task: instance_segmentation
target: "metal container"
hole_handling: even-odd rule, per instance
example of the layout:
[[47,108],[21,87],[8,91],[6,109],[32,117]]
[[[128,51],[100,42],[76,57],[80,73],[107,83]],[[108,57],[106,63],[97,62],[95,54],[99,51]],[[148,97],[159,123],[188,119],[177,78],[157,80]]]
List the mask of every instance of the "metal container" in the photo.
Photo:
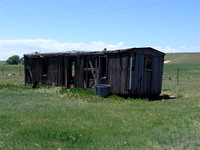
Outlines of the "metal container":
[[104,98],[108,97],[109,95],[110,97],[110,85],[104,84],[98,84],[100,85],[96,85],[95,88],[95,95],[98,95]]

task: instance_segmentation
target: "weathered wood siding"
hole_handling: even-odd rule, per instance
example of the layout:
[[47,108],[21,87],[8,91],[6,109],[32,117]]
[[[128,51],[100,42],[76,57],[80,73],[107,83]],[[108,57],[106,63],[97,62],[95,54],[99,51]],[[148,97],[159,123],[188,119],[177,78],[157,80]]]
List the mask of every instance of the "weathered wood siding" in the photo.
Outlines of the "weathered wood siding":
[[33,83],[36,79],[40,84],[41,82],[41,76],[42,78],[41,74],[42,76],[41,63],[41,59],[39,58],[36,58],[32,59],[30,63],[31,63],[31,67],[32,77],[32,81]]
[[27,58],[29,57],[24,57],[24,64],[25,78],[25,84],[31,84],[32,82],[32,71],[31,70],[32,66],[31,59]]
[[154,61],[153,70],[152,79],[151,79],[153,84],[152,85],[151,90],[151,94],[159,94],[161,93],[162,83],[163,67],[164,58],[160,57],[154,57]]
[[162,81],[163,61],[163,59],[162,57],[158,57],[152,56],[152,67],[151,71],[149,68],[149,70],[145,68],[145,57],[147,57],[147,55],[139,54],[134,55],[136,56],[132,55],[133,65],[135,62],[135,67],[133,71],[132,70],[131,87],[131,93],[134,94],[148,94],[146,95],[153,94],[160,94],[161,91]]
[[128,93],[129,71],[129,55],[124,53],[125,54],[118,55],[120,54],[114,55],[110,55],[108,58],[108,84],[112,85],[111,86],[111,91],[112,93],[121,94],[126,94]]
[[48,66],[47,64],[48,69],[47,74],[47,84],[50,85],[58,85],[59,75],[59,58],[55,56],[56,57],[51,57],[47,58]]
[[64,56],[63,59],[63,87],[64,85],[67,89],[68,87],[68,67],[69,69],[68,61],[68,57]]
[[79,88],[84,88],[84,62],[85,64],[84,60],[84,56],[80,55],[79,54],[76,58],[75,69],[75,86]]
[[132,94],[136,94],[136,93],[140,94],[141,92],[142,85],[141,87],[142,81],[142,74],[144,74],[140,71],[143,70],[143,65],[139,62],[142,61],[144,59],[143,56],[144,55],[138,54],[134,55],[136,56],[132,55],[133,59],[131,60],[135,62],[133,62],[134,64],[134,70],[132,70],[132,79],[131,92]]
[[[31,55],[25,55],[25,83],[28,84],[33,83],[36,79],[40,83],[44,84],[60,86],[64,86],[68,88],[74,87],[83,88],[94,88],[98,84],[111,84],[111,93],[120,94],[125,94],[146,95],[157,94],[157,95],[161,93],[163,68],[164,54],[160,52],[150,48],[134,48],[123,51],[118,51],[90,53],[66,53],[46,54],[42,54],[38,53]],[[152,61],[150,69],[147,67],[146,62],[147,58]],[[75,63],[74,69],[73,71],[72,63]]]

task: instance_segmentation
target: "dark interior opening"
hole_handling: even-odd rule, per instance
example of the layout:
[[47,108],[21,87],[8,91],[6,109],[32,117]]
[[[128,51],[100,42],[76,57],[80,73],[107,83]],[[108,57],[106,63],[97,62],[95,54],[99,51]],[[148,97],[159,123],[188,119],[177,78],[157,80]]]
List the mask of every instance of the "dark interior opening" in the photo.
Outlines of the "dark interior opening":
[[134,71],[135,71],[135,67],[136,59],[136,53],[132,54],[131,53],[132,61],[132,66],[131,70]]
[[75,82],[75,60],[70,60],[70,61],[69,65],[70,63],[69,70],[69,83],[70,87],[73,87]]
[[145,69],[151,70],[153,65],[152,66],[153,63],[151,58],[146,58],[145,61]]
[[100,69],[101,69],[100,73],[100,77],[105,77],[106,79],[107,75],[107,58],[105,57],[100,57],[100,67],[101,65]]
[[88,56],[90,57],[86,57],[84,61],[85,61],[84,66],[84,87],[87,88],[94,88],[95,84],[95,80],[96,70],[97,62],[96,57],[92,57]]

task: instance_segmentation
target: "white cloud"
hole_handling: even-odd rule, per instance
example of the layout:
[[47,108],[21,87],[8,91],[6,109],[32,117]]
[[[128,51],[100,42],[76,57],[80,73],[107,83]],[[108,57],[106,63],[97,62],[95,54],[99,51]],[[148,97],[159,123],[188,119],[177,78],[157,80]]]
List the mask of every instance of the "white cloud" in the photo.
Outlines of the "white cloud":
[[[63,52],[72,50],[91,51],[100,51],[106,48],[109,50],[113,50],[127,48],[127,46],[125,46],[123,42],[119,42],[115,44],[111,44],[105,43],[101,41],[95,41],[88,43],[72,43],[64,42],[62,43],[55,40],[37,39],[32,39],[34,40],[29,39],[26,39],[22,40],[0,40],[0,60],[5,60],[11,56],[14,55],[18,55],[22,58],[23,54],[35,52],[35,51],[42,52]],[[188,52],[200,52],[200,48],[199,46],[193,47],[181,46],[178,48],[176,48],[168,46],[163,48],[164,47],[157,47],[151,46],[154,48],[163,52],[167,53]],[[131,47],[143,47],[146,45],[140,46],[136,46],[132,45]]]
[[168,46],[164,48],[160,47],[153,47],[156,49],[165,53],[173,53],[177,52],[176,48],[173,48]]
[[168,47],[163,48],[159,47],[153,47],[156,49],[161,51],[165,53],[180,53],[183,52],[181,53],[186,52],[200,52],[200,47],[196,46],[197,47],[192,47],[180,46],[180,48],[175,48],[167,46]]
[[168,46],[163,49],[163,51],[167,52],[165,53],[170,53],[177,52],[176,48],[172,48]]
[[191,47],[181,46],[180,48],[184,50],[186,50],[190,52],[200,52],[200,47],[198,46]]
[[189,48],[194,51],[200,52],[200,47],[196,46],[194,47]]
[[187,47],[186,46],[182,46],[179,48],[183,49],[187,49]]
[[116,44],[109,44],[99,41],[94,41],[90,43],[66,43],[68,42],[61,43],[57,41],[53,40],[37,39],[33,40],[27,39],[23,40],[0,40],[0,60],[5,60],[11,56],[14,55],[18,55],[21,57],[26,53],[31,53],[36,51],[41,52],[60,52],[72,50],[91,51],[100,51],[106,48],[109,50],[114,49],[118,49],[125,48],[123,42],[120,42]]

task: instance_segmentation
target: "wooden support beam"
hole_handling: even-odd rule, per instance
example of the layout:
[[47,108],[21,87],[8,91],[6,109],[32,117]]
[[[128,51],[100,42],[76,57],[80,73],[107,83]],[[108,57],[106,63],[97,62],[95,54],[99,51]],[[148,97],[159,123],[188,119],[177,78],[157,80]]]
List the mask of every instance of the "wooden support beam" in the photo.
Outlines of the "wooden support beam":
[[27,69],[28,68],[30,74],[31,80],[33,80],[32,73],[30,67],[28,65]]
[[[89,78],[88,74],[88,70],[86,70],[86,87],[87,89],[89,85],[89,81],[88,76]],[[88,57],[86,60],[86,68],[88,68]]]
[[96,76],[94,72],[94,68],[92,64],[91,58],[89,56],[89,63],[92,70],[92,74],[95,81],[95,86],[97,82],[97,80]]
[[130,70],[129,74],[130,72],[129,83],[129,90],[133,89],[132,88],[132,74],[133,60],[133,54],[131,54],[130,57],[130,65],[129,72]]
[[98,63],[98,57],[96,57],[95,65],[96,71],[95,69],[96,75],[96,86],[98,84],[99,78]]

